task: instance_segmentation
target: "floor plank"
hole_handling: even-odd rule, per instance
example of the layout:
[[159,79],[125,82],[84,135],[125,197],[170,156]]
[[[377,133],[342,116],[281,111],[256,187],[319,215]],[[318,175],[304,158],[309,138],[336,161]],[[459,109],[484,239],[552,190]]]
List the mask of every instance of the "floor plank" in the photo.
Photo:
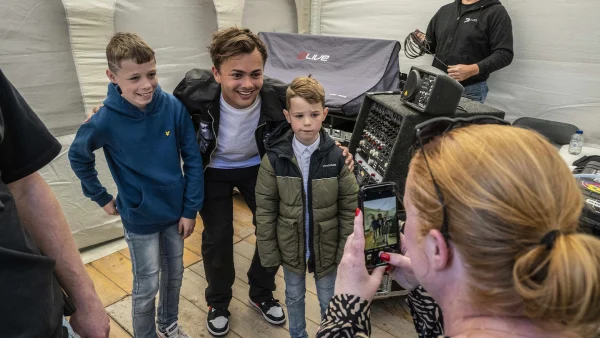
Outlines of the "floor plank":
[[402,318],[395,316],[386,310],[378,306],[375,305],[371,307],[371,317],[372,325],[379,328],[395,337],[401,338],[412,337],[415,333],[414,327],[412,322],[409,322]]
[[[188,334],[193,337],[211,337],[210,333],[207,331],[205,323],[206,319],[206,313],[194,305],[184,297],[181,297],[179,303],[179,323]],[[131,296],[130,296],[108,307],[107,310],[110,316],[131,335],[133,335],[133,330],[131,314]]]
[[236,220],[246,224],[252,226],[252,222],[253,218],[252,213],[247,206],[242,196],[240,195],[234,195],[233,200],[234,220]]
[[188,268],[184,272],[182,286],[180,294],[197,307],[203,310],[207,312],[208,306],[205,300],[204,293],[205,289],[208,285],[207,281],[197,273]]
[[131,338],[132,336],[116,322],[115,321],[114,319],[110,318],[110,332],[109,337],[112,338]]
[[118,252],[117,252],[95,261],[90,264],[118,286],[129,294],[131,294],[133,282],[133,278],[131,262],[127,257]]
[[197,255],[201,256],[202,255],[201,251],[202,243],[202,231],[198,229],[196,229],[184,242],[184,247]]
[[244,241],[245,241],[253,245],[256,245],[256,236],[253,234],[249,236],[245,238],[244,237]]
[[127,292],[122,289],[91,265],[87,264],[85,268],[88,274],[92,280],[94,284],[95,289],[104,307],[108,306],[114,303],[127,296]]
[[245,223],[236,220],[235,219],[233,223],[234,227],[234,234],[237,236],[241,238],[245,238],[249,236],[254,235],[255,231],[255,227],[254,227],[251,222],[249,225]]

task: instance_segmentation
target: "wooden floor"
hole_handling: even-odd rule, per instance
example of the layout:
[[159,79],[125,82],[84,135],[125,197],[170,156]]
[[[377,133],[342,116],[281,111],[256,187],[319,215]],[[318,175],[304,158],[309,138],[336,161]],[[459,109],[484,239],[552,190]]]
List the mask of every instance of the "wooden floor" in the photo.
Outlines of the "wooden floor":
[[[246,273],[250,265],[256,240],[252,223],[252,215],[238,194],[234,198],[234,255],[236,278],[233,288],[233,297],[229,309],[231,313],[230,321],[231,329],[227,337],[267,337],[272,338],[289,337],[287,323],[283,326],[275,326],[267,323],[248,303],[248,288]],[[87,270],[94,282],[96,290],[111,318],[111,337],[132,337],[131,303],[132,277],[129,251],[125,249],[86,265]],[[192,338],[211,337],[205,326],[207,306],[204,296],[204,291],[207,285],[201,254],[201,244],[202,222],[198,217],[196,229],[193,235],[185,241],[184,262],[185,270],[179,308],[179,322]],[[374,301],[371,312],[373,337],[417,337],[403,298],[390,298]],[[307,278],[306,313],[308,335],[314,337],[318,329],[320,312],[313,278]],[[274,296],[279,299],[285,310],[285,284],[281,268],[276,278],[277,289]]]

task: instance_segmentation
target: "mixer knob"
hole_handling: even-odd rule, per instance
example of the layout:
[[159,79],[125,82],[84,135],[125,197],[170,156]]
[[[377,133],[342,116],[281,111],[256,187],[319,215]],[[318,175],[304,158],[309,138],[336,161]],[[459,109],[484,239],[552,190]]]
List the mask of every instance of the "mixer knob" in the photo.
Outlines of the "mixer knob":
[[387,161],[384,165],[385,169],[386,168],[388,167],[388,163]]

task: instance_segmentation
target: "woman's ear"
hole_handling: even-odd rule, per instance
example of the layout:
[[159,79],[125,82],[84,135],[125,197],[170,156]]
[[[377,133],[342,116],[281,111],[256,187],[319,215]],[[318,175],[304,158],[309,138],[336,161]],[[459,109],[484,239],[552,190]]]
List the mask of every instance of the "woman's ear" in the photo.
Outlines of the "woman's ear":
[[451,258],[450,247],[448,243],[443,236],[440,231],[436,229],[431,229],[427,235],[424,240],[424,248],[428,257],[429,261],[433,267],[436,271],[443,270],[449,267]]

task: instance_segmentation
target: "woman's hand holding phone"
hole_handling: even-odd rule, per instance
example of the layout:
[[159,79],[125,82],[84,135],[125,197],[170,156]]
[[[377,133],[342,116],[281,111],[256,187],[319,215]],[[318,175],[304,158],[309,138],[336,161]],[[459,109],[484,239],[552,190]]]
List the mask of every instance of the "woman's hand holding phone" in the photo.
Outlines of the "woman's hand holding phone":
[[406,290],[411,291],[420,285],[414,274],[410,258],[406,254],[406,248],[403,234],[400,234],[401,254],[387,253],[381,255],[380,258],[388,263],[391,268],[387,271],[390,277]]
[[347,294],[357,296],[370,302],[374,296],[381,283],[386,267],[382,266],[375,268],[370,276],[367,270],[364,253],[365,245],[365,241],[363,225],[363,214],[358,208],[354,221],[354,232],[348,238],[344,248],[344,254],[338,267],[335,288],[335,294]]

